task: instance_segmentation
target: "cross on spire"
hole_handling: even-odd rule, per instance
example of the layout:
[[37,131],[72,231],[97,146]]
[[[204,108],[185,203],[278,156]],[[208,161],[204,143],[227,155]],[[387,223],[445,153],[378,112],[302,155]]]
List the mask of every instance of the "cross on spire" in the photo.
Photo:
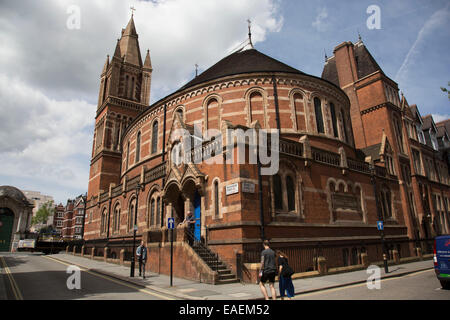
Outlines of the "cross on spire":
[[131,5],[130,9],[132,14],[132,18],[134,15],[134,11],[136,11],[136,10],[133,5],[132,7]]
[[195,64],[195,75],[197,78],[198,74],[198,64]]
[[253,49],[252,37],[251,28],[251,20],[249,19],[247,20],[248,24],[248,28],[249,32],[248,34],[249,38],[249,43]]

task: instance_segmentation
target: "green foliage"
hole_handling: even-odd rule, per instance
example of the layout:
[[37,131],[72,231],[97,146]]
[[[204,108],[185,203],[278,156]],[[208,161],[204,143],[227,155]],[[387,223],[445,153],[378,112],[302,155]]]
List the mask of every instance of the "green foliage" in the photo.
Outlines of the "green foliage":
[[55,207],[53,201],[48,201],[41,206],[36,213],[36,214],[32,219],[31,224],[34,225],[46,222],[48,219],[48,217],[54,215],[55,209]]

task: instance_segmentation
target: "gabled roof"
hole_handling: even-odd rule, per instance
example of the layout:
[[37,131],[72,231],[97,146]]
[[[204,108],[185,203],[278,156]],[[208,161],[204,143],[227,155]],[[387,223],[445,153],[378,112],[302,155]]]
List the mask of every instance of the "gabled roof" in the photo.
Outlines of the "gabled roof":
[[423,120],[418,109],[416,104],[414,104],[409,107],[411,111],[411,112],[413,115],[415,120],[420,122],[423,126]]
[[432,115],[427,115],[423,117],[422,116],[423,124],[423,129],[424,131],[428,130],[432,128],[436,133],[437,131],[437,130],[436,126],[432,117]]
[[224,58],[205,71],[183,86],[180,90],[183,90],[189,87],[205,82],[227,76],[249,73],[266,72],[279,72],[301,74],[303,75],[304,73],[264,54],[254,49],[235,52]]
[[376,161],[380,159],[381,155],[381,148],[382,144],[380,143],[374,145],[361,149],[361,150],[364,154],[367,157],[371,157],[372,161]]
[[438,132],[440,127],[444,127],[447,133],[448,136],[450,133],[450,119],[448,119],[437,123],[436,124],[437,128],[438,126]]
[[437,126],[437,138],[447,137],[445,138],[449,139],[447,130],[446,130],[445,126]]

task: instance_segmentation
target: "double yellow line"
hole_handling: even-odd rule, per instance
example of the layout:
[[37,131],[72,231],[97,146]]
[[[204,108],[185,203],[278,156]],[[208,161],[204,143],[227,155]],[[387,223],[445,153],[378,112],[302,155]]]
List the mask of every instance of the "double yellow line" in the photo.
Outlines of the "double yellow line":
[[6,263],[5,259],[2,257],[0,257],[0,259],[2,262],[3,268],[5,271],[7,276],[8,276],[13,293],[17,301],[18,300],[23,300],[23,297],[15,280],[9,268]]
[[[80,268],[80,270],[88,273],[94,276],[105,279],[120,285],[125,286],[140,292],[157,297],[164,300],[174,300],[176,299],[170,297],[143,289],[133,285],[131,285],[123,281],[117,280],[107,276],[94,272],[91,271],[84,267],[77,265],[76,266]],[[69,266],[76,265],[74,264],[70,264],[54,258],[47,256],[43,256],[43,257],[53,261],[64,265]]]

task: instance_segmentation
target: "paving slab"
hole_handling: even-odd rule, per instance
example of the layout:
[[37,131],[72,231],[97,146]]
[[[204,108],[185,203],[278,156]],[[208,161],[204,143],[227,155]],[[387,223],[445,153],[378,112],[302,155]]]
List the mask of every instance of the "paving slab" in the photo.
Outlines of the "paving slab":
[[[247,300],[262,299],[262,295],[258,284],[240,283],[214,285],[173,277],[173,287],[170,286],[170,276],[154,273],[146,274],[146,280],[138,277],[129,278],[130,268],[127,267],[63,253],[49,256],[70,263],[72,263],[93,271],[121,279],[139,286],[145,287],[184,300]],[[367,282],[369,275],[365,269],[361,270],[302,279],[293,279],[296,295],[361,283]],[[402,276],[411,273],[433,268],[433,264],[432,260],[423,260],[425,261],[412,262],[399,265],[393,265],[389,267],[389,273],[385,275],[384,268],[380,269],[382,279]],[[278,282],[275,285],[278,295]]]

